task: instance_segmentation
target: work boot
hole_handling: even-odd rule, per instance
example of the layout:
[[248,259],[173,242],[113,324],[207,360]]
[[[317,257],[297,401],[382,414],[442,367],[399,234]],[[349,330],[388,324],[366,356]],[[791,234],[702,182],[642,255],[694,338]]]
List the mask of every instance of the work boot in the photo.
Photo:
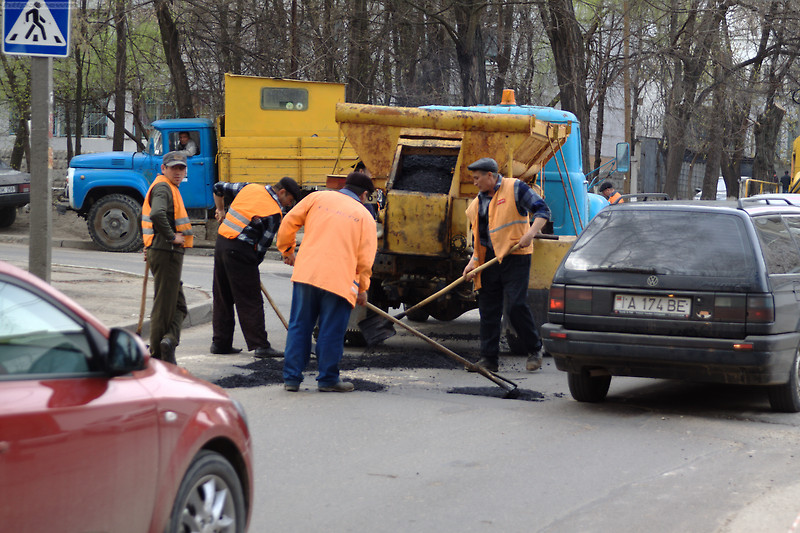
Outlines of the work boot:
[[159,344],[160,352],[160,359],[163,361],[168,362],[173,364],[177,364],[175,357],[175,351],[176,345],[172,339],[168,337],[163,337]]
[[[498,359],[493,359],[485,357],[481,357],[475,364],[482,367],[491,372],[497,372],[499,369],[499,364]],[[478,371],[474,369],[474,367],[467,367],[468,372],[475,372]]]
[[542,367],[543,363],[544,348],[542,346],[537,352],[530,354],[526,361],[526,371],[534,371],[538,370]]
[[240,348],[229,347],[223,348],[218,347],[213,341],[209,349],[211,354],[218,354],[222,355],[231,354],[235,354],[239,353],[243,350]]
[[350,392],[354,390],[354,386],[353,383],[339,380],[337,383],[327,386],[318,385],[318,392]]
[[283,352],[278,351],[269,346],[266,347],[259,347],[254,350],[254,356],[258,358],[279,358],[284,356]]

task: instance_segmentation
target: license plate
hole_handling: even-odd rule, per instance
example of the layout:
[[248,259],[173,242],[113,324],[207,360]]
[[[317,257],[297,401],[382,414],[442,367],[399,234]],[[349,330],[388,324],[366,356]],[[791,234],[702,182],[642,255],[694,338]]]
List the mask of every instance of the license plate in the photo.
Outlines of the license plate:
[[17,188],[15,184],[10,186],[0,186],[0,194],[9,194],[17,192]]
[[691,311],[691,299],[678,297],[616,294],[614,302],[614,312],[617,314],[628,314],[684,318],[688,318]]

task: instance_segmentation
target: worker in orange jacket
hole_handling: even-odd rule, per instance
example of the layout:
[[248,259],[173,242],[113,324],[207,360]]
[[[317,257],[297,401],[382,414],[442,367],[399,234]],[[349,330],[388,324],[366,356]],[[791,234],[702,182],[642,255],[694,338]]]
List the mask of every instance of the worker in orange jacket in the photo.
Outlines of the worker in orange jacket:
[[609,204],[613,204],[619,200],[618,204],[619,203],[624,203],[624,200],[621,200],[621,194],[615,191],[615,189],[613,185],[610,181],[606,181],[600,186],[599,190],[600,194],[604,196],[609,202]]
[[[310,357],[313,328],[319,323],[316,351],[318,366],[318,390],[322,392],[348,392],[353,390],[354,385],[339,378],[339,364],[343,355],[344,337],[351,310],[357,304],[366,304],[372,268],[377,249],[377,235],[375,219],[363,204],[375,189],[371,179],[363,173],[353,172],[347,176],[344,189],[337,191],[318,191],[304,198],[284,217],[277,235],[277,246],[287,264],[294,266],[292,303],[284,359],[283,377],[285,390],[293,392],[298,390]],[[295,256],[295,238],[300,227],[305,227],[301,248]]]

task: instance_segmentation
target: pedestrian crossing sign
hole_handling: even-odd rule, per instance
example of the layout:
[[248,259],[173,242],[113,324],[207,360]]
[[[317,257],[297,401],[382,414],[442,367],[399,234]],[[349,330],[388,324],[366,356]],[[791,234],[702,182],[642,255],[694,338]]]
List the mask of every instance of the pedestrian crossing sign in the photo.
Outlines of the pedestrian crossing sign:
[[3,0],[3,34],[2,51],[6,54],[65,57],[69,56],[70,14],[70,0]]

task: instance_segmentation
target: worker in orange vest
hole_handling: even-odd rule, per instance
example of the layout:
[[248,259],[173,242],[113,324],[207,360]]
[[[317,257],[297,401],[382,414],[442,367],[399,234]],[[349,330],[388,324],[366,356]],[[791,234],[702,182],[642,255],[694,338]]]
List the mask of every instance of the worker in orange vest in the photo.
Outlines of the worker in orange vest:
[[[278,231],[277,246],[287,264],[295,266],[292,277],[293,291],[289,327],[284,355],[283,379],[285,391],[297,392],[310,357],[312,333],[316,323],[320,324],[316,350],[318,366],[317,388],[322,392],[349,392],[355,388],[351,382],[342,381],[339,376],[339,363],[343,354],[344,338],[351,310],[357,304],[366,304],[373,264],[377,250],[377,235],[375,219],[363,204],[375,189],[371,179],[363,173],[353,172],[347,176],[344,189],[315,192],[307,196],[286,215]],[[295,256],[296,235],[301,226],[305,228],[301,248]]]
[[[479,193],[465,211],[473,232],[474,254],[462,272],[466,279],[475,279],[474,285],[478,293],[478,305],[480,313],[480,359],[477,364],[491,371],[497,371],[499,366],[499,344],[504,303],[509,319],[528,354],[526,369],[531,372],[540,369],[543,363],[543,346],[527,298],[534,237],[550,219],[551,213],[544,200],[522,181],[504,177],[499,173],[497,162],[491,158],[482,158],[466,167],[471,171],[473,182]],[[500,261],[475,275],[472,270],[497,256]],[[512,252],[510,248],[519,243],[519,248]]]
[[[213,185],[213,191],[216,210],[215,217],[220,222],[214,256],[212,334],[211,354],[234,354],[242,350],[232,346],[235,325],[234,306],[238,315],[240,325],[248,350],[253,351],[256,357],[279,357],[284,355],[269,344],[266,331],[259,267],[278,230],[282,217],[282,209],[290,207],[300,198],[300,187],[291,177],[284,177],[273,186],[254,183],[236,182],[218,182]],[[226,202],[230,205],[226,213],[224,206]]]
[[600,194],[604,196],[609,202],[609,204],[613,204],[619,200],[618,204],[619,203],[624,203],[624,200],[621,200],[621,194],[615,191],[613,184],[608,180],[601,185],[599,190]]
[[154,296],[150,322],[150,351],[153,357],[176,364],[175,350],[180,340],[181,327],[187,312],[187,308],[181,280],[184,249],[193,247],[191,223],[179,190],[179,185],[187,175],[186,155],[182,152],[174,151],[164,155],[161,167],[162,174],[154,180],[145,196],[142,212],[142,231],[145,250],[145,257],[154,278]]

